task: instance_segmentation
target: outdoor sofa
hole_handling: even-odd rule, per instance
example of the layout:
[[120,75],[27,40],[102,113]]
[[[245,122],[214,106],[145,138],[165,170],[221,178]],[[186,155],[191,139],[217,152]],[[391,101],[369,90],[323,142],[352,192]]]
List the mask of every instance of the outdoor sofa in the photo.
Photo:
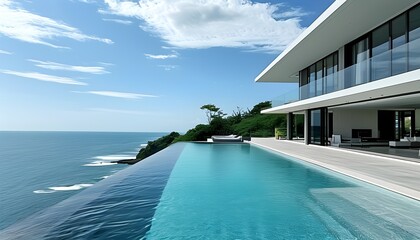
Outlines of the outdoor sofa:
[[402,139],[399,140],[401,141],[389,141],[389,145],[390,147],[399,148],[420,148],[420,137],[405,137]]

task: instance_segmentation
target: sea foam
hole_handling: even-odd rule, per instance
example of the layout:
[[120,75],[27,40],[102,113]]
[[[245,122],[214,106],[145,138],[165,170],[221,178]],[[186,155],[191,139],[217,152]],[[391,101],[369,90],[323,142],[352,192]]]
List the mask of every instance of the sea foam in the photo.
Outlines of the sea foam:
[[95,167],[114,165],[119,163],[113,162],[109,162],[99,161],[95,161],[87,164],[82,165],[84,166],[88,166]]
[[91,167],[106,166],[118,164],[115,162],[111,162],[125,159],[131,159],[135,158],[135,155],[121,154],[114,154],[110,155],[98,156],[91,158],[97,160],[90,163],[82,165],[85,166],[89,166]]
[[56,191],[52,190],[37,190],[33,191],[33,193],[42,194],[46,194],[53,193]]
[[50,190],[59,191],[71,191],[78,190],[92,186],[94,184],[74,184],[76,185],[66,186],[61,186],[53,187],[49,187]]
[[33,191],[33,193],[40,194],[46,194],[53,193],[57,191],[70,191],[81,190],[81,189],[89,187],[93,185],[94,184],[74,184],[76,185],[63,186],[59,186],[49,187],[48,190],[37,190]]
[[134,156],[133,155],[119,154],[115,154],[113,155],[97,156],[92,159],[96,159],[106,161],[112,161],[126,159],[134,158]]

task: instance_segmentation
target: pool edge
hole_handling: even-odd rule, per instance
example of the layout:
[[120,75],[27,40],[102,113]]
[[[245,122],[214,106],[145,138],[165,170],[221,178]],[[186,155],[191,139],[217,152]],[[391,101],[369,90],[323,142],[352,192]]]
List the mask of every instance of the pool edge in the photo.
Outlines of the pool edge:
[[399,194],[410,198],[415,200],[420,201],[420,192],[403,186],[392,183],[362,174],[358,172],[351,170],[339,167],[329,164],[318,161],[317,160],[301,156],[296,154],[288,153],[282,151],[265,145],[250,141],[249,144],[253,145],[273,151],[279,153],[313,164],[330,170],[356,179],[379,187]]

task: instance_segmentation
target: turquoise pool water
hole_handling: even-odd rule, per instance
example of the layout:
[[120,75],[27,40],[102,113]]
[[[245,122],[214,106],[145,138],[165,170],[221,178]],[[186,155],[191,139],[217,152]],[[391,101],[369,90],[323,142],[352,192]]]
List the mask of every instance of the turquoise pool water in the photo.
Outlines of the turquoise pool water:
[[[319,169],[300,164],[284,157],[247,145],[213,145],[193,144],[186,146],[173,170],[164,191],[152,222],[152,226],[146,237],[153,239],[175,238],[180,239],[334,239],[367,239],[371,238],[380,239],[390,238],[395,239],[412,239],[420,236],[414,221],[410,232],[404,223],[410,220],[410,204],[415,210],[420,210],[417,202],[370,187]],[[417,212],[413,219],[419,220],[420,212]]]
[[420,239],[420,203],[416,201],[382,189],[278,154],[245,144],[207,144],[179,143],[139,163],[121,171],[74,196],[62,202],[0,232],[0,239],[30,236],[51,239],[73,238],[164,239]]

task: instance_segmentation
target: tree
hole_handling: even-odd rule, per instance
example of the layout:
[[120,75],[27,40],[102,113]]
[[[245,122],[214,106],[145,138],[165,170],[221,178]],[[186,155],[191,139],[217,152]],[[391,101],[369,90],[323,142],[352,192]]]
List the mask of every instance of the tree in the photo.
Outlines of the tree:
[[233,110],[233,112],[231,116],[227,117],[227,118],[232,124],[236,124],[240,122],[240,120],[241,122],[245,114],[245,112],[239,107],[237,107],[237,111]]
[[259,115],[262,110],[267,109],[272,107],[272,105],[270,101],[264,101],[266,102],[261,102],[254,106],[252,110],[249,111],[249,114],[252,115]]
[[170,134],[162,137],[154,141],[149,141],[147,146],[146,147],[141,149],[137,155],[135,159],[138,160],[131,163],[132,164],[145,158],[165,148],[171,144],[172,143],[173,143],[176,138],[180,137],[180,134],[176,132],[171,132]]
[[216,118],[221,118],[228,114],[226,114],[221,111],[220,108],[219,108],[212,104],[205,104],[207,105],[203,105],[200,109],[205,110],[209,125],[213,119]]

